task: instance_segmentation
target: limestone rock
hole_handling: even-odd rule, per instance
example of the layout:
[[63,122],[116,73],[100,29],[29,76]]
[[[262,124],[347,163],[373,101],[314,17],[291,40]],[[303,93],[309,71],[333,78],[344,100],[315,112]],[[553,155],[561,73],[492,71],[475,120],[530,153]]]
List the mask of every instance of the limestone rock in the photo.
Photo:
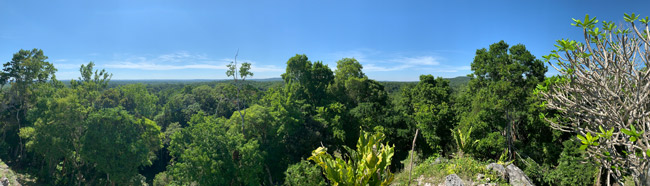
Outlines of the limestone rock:
[[498,174],[501,178],[502,179],[506,181],[508,180],[508,174],[506,170],[503,166],[503,165],[495,163],[489,163],[491,164],[487,165],[487,170],[491,170],[497,172]]
[[446,175],[444,185],[447,186],[464,186],[462,179],[455,174],[452,174],[447,176]]
[[515,186],[534,186],[534,185],[531,180],[527,177],[523,171],[513,164],[509,164],[506,168],[508,174],[509,180],[510,185]]

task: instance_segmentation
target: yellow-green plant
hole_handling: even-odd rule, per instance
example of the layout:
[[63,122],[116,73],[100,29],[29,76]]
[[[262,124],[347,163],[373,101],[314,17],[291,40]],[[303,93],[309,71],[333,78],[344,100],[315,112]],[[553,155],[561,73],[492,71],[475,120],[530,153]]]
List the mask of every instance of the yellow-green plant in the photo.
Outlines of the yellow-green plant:
[[471,126],[470,128],[464,135],[459,128],[456,131],[452,130],[452,133],[457,146],[458,151],[457,154],[459,157],[463,157],[464,153],[470,150],[470,149],[474,147],[472,146],[478,142],[478,140],[471,142],[471,134],[473,129]]
[[390,172],[389,167],[394,151],[394,147],[387,144],[381,144],[385,137],[382,133],[374,134],[363,132],[358,141],[356,151],[344,146],[348,153],[349,157],[345,159],[339,156],[335,157],[327,153],[327,148],[323,147],[318,148],[312,152],[312,156],[307,159],[314,162],[323,169],[323,173],[332,185],[359,186],[372,185],[370,186],[388,185],[393,181],[394,175]]

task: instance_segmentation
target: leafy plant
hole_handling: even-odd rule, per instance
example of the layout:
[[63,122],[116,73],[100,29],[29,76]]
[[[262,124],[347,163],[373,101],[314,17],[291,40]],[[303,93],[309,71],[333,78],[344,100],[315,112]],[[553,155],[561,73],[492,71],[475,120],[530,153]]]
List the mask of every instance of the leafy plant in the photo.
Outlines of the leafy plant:
[[463,132],[459,129],[455,130],[457,131],[452,130],[452,133],[457,146],[458,151],[458,155],[459,157],[463,157],[464,153],[467,152],[472,149],[474,145],[479,141],[477,140],[472,141],[474,142],[470,142],[471,140],[471,134],[473,129],[471,126],[470,128],[464,135]]
[[394,153],[394,148],[387,144],[382,143],[385,137],[382,133],[373,134],[365,132],[360,136],[357,145],[357,151],[344,146],[348,153],[348,158],[334,157],[327,153],[327,148],[323,147],[318,148],[312,152],[312,156],[308,158],[322,168],[324,174],[332,185],[383,185],[388,185],[394,180],[394,175],[390,172],[389,167],[391,163],[391,159]]

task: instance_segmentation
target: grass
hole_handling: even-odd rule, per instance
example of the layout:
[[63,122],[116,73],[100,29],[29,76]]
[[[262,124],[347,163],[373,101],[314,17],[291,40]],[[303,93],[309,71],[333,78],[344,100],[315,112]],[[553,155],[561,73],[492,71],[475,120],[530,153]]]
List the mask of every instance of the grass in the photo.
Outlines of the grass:
[[[437,156],[433,156],[421,162],[413,161],[418,164],[418,165],[413,168],[413,173],[411,179],[411,184],[417,184],[417,180],[422,176],[426,182],[439,184],[444,182],[446,176],[452,174],[456,174],[464,181],[466,185],[473,185],[474,182],[478,184],[487,182],[485,178],[489,178],[493,183],[498,183],[498,185],[509,185],[504,181],[499,179],[497,175],[487,170],[486,167],[490,162],[485,162],[479,161],[471,157],[454,158],[449,160],[444,160],[439,162],[435,162]],[[408,182],[409,172],[407,168],[396,175],[393,185],[407,185]],[[482,180],[476,180],[477,174],[481,173],[486,177]]]

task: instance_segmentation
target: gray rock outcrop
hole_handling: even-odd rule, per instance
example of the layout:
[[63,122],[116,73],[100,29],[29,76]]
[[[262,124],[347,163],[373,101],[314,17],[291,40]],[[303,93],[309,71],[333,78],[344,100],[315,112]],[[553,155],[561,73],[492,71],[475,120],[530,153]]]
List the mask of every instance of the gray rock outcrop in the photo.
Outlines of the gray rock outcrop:
[[523,171],[513,164],[511,164],[506,167],[506,172],[508,173],[509,181],[510,185],[515,186],[534,186],[534,185],[531,180],[527,177]]
[[462,179],[455,174],[452,174],[447,176],[446,175],[444,185],[447,186],[464,186]]
[[507,181],[508,179],[508,174],[506,170],[503,166],[503,165],[495,163],[490,163],[487,167],[486,166],[487,170],[495,171],[500,177],[502,179]]

